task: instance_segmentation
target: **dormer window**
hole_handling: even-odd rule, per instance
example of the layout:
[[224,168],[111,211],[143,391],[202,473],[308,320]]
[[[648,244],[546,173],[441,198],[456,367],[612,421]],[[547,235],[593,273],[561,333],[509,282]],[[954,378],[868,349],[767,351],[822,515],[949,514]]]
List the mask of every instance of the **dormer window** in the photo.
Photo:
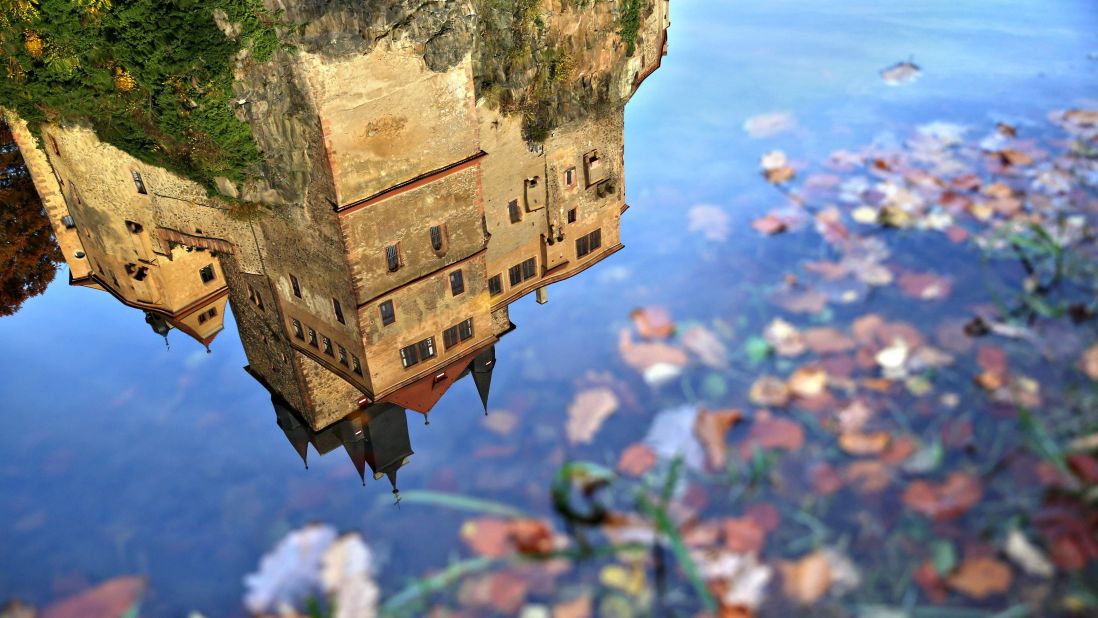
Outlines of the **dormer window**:
[[147,190],[143,181],[141,174],[137,170],[132,170],[131,172],[134,184],[138,193],[143,195],[147,194]]

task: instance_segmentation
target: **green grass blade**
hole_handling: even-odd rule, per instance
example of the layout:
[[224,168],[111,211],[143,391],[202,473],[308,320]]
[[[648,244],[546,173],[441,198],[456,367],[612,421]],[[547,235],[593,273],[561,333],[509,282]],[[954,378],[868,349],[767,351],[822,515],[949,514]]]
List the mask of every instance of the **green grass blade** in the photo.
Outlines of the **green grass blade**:
[[[401,503],[424,504],[496,516],[530,518],[535,517],[530,513],[522,510],[499,502],[451,493],[428,490],[408,490],[400,493]],[[378,500],[387,504],[391,500],[387,495]]]

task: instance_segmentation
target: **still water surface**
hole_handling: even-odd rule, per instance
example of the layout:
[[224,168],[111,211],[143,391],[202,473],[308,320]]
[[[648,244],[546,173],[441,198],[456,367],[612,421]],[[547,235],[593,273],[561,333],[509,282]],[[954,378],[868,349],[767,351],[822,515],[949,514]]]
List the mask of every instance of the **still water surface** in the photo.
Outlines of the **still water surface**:
[[[1088,0],[989,2],[686,2],[673,0],[668,57],[626,108],[627,211],[621,226],[625,250],[579,276],[550,287],[547,306],[530,297],[510,307],[517,330],[497,343],[490,409],[515,413],[521,423],[506,437],[486,430],[476,390],[468,379],[457,384],[433,410],[430,427],[409,416],[414,458],[401,472],[401,489],[438,489],[500,500],[540,513],[551,513],[546,487],[564,456],[614,463],[625,445],[642,439],[655,412],[685,401],[675,389],[650,389],[618,358],[617,337],[635,306],[664,305],[680,323],[724,321],[735,326],[734,347],[780,311],[759,296],[802,260],[820,258],[827,250],[813,233],[766,240],[750,229],[751,220],[784,203],[782,195],[758,176],[758,159],[767,150],[782,149],[795,161],[822,162],[835,150],[903,139],[916,126],[939,120],[971,126],[981,135],[1002,120],[1034,135],[1051,130],[1045,118],[1053,110],[1082,106],[1098,94],[1098,7]],[[69,286],[63,269],[46,293],[0,323],[4,431],[0,435],[0,599],[16,596],[40,604],[119,574],[148,574],[151,591],[144,605],[147,615],[183,615],[192,608],[214,616],[241,613],[242,578],[284,533],[314,519],[361,532],[384,560],[378,581],[386,592],[464,552],[457,533],[467,514],[420,505],[394,507],[386,483],[360,484],[352,464],[340,453],[312,459],[307,470],[276,423],[268,392],[241,370],[247,362],[230,318],[210,353],[174,332],[169,350],[136,313],[103,293]],[[563,436],[565,409],[589,372],[608,372],[627,381],[639,404],[611,418],[589,446],[570,446]],[[878,312],[931,330],[939,317],[988,299],[976,288],[955,290],[947,305],[928,310],[895,293],[873,294],[847,314]],[[970,282],[1001,276],[965,254],[914,237],[893,245],[901,262],[934,272],[970,271]],[[714,204],[730,217],[728,239],[717,242],[688,230],[688,210],[698,204]],[[791,113],[797,126],[773,138],[753,139],[742,128],[748,118],[773,111]],[[893,88],[882,82],[878,71],[910,57],[923,71],[919,80]],[[732,384],[719,405],[745,405],[748,378]],[[1093,340],[1093,325],[1077,336]]]

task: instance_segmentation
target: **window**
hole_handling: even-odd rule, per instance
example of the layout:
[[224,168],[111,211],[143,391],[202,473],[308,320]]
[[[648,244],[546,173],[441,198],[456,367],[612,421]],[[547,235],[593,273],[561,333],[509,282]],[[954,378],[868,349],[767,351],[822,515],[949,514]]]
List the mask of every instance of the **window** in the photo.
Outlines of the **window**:
[[467,341],[473,337],[473,320],[470,318],[444,331],[444,346],[448,349],[456,345],[460,342]]
[[589,253],[589,240],[588,236],[584,236],[576,239],[576,253],[577,257],[583,257]]
[[341,345],[338,346],[339,356],[339,361],[342,365],[347,366],[349,365],[348,360],[346,349]]
[[401,262],[400,264],[399,245],[391,245],[386,247],[386,255],[387,265],[389,272],[394,272],[399,269]]
[[530,258],[522,263],[522,271],[523,281],[534,277],[536,273],[536,263],[535,258]]
[[309,341],[309,345],[314,347],[318,347],[317,334],[315,330],[310,327],[308,329]]
[[590,234],[590,249],[592,252],[596,250],[601,247],[601,229],[597,229]]
[[212,263],[200,269],[200,276],[203,283],[210,283],[216,278]]
[[498,274],[488,279],[488,287],[490,295],[494,296],[502,293],[502,276]]
[[143,226],[136,222],[130,221],[126,221],[125,224],[126,228],[133,234],[140,234],[143,230]]
[[257,291],[250,285],[248,285],[248,290],[249,300],[254,304],[261,310],[265,309],[264,308],[263,302],[261,297]]
[[415,344],[405,347],[400,350],[400,354],[403,366],[407,368],[434,356],[436,352],[433,337],[430,337]]
[[388,325],[395,322],[395,310],[392,300],[387,300],[379,305],[379,310],[383,326],[384,325]]
[[575,182],[575,167],[571,167],[565,171],[564,176],[564,181],[566,186],[570,187],[574,186]]
[[473,337],[473,321],[471,317],[458,325],[458,334],[461,341],[465,341]]
[[210,308],[206,313],[209,318],[214,318],[217,314],[217,309],[215,308]]
[[361,376],[362,375],[362,371],[359,358],[355,355],[351,355],[352,363],[352,369],[354,373]]
[[453,296],[461,295],[464,291],[463,271],[459,269],[449,274],[450,285]]
[[430,227],[429,231],[432,249],[437,253],[441,253],[444,252],[445,242],[445,232],[444,227],[440,225]]
[[293,274],[289,274],[293,295],[299,298],[302,298],[301,288],[297,279]]
[[304,333],[301,322],[296,319],[292,319],[292,324],[294,332],[295,337],[301,340],[305,339]]
[[66,215],[60,220],[66,229],[71,229],[76,227],[73,219],[71,215]]
[[567,223],[575,223],[577,219],[577,208],[572,208],[567,213]]
[[337,319],[341,324],[345,324],[345,320],[343,312],[340,304],[337,299],[333,298],[332,300],[333,304],[334,312]]
[[521,265],[517,265],[509,268],[509,281],[511,286],[515,286],[522,282],[522,274]]
[[333,356],[333,347],[332,342],[326,335],[321,337],[322,340],[324,353],[330,356]]
[[139,171],[132,170],[131,172],[132,176],[136,189],[139,194],[147,194],[147,190],[144,183],[141,175]]
[[203,314],[199,314],[198,319],[199,324],[203,324],[207,321],[207,317],[205,313],[201,313]]
[[518,199],[509,202],[508,207],[509,214],[511,223],[516,223],[521,221],[521,210],[519,206]]

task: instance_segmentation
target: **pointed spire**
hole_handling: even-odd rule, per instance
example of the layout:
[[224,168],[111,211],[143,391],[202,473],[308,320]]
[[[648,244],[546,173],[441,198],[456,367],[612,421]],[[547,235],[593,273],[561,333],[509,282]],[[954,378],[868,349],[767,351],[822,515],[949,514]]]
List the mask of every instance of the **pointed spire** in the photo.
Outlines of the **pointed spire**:
[[424,413],[424,425],[430,425],[429,418],[429,412],[425,412],[427,413]]
[[495,362],[495,351],[493,346],[483,351],[474,359],[472,371],[474,380],[486,415],[488,410],[488,402],[491,380]]
[[397,468],[394,468],[386,472],[393,488],[392,491],[395,500],[395,504],[399,507],[400,500],[401,500],[398,487],[397,488],[396,477]]
[[361,440],[344,441],[343,446],[351,459],[359,475],[363,485],[365,485],[364,477],[365,477],[366,456],[367,456],[365,443]]

